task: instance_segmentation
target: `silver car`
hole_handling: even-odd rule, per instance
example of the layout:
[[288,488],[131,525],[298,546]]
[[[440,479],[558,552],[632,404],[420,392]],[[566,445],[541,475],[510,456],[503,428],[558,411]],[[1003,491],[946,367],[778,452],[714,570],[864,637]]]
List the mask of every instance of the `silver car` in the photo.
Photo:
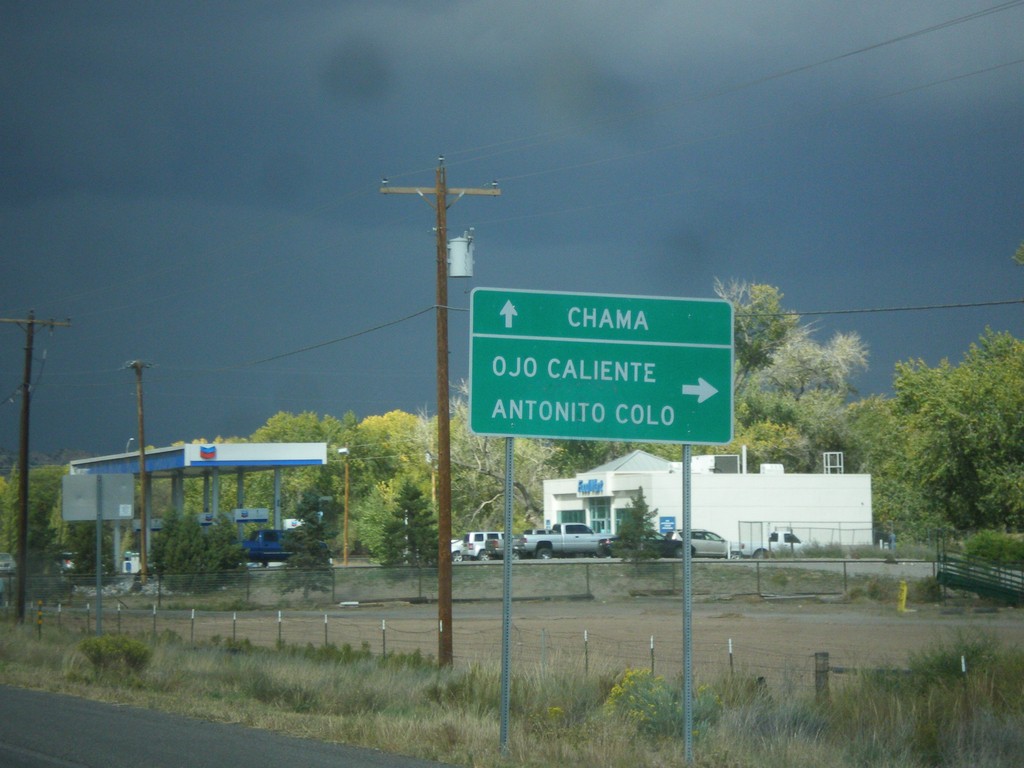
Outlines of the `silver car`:
[[[691,529],[691,557],[730,558],[730,549],[729,542],[716,533],[702,529]],[[673,537],[682,540],[682,531],[676,530]]]

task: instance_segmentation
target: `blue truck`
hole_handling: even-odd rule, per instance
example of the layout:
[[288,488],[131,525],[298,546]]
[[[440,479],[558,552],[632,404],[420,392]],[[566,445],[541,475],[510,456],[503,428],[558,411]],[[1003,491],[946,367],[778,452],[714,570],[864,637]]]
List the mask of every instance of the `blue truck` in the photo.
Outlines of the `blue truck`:
[[293,554],[287,546],[287,537],[288,531],[273,529],[263,529],[254,531],[249,535],[248,540],[243,541],[242,545],[250,562],[256,563],[266,566],[271,562],[284,562]]

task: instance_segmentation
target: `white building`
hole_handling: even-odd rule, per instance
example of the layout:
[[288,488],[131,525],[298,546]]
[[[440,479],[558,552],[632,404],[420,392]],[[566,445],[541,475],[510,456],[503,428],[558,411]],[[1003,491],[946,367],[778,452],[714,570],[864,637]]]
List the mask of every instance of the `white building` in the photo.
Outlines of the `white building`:
[[[759,474],[740,474],[737,457],[694,456],[691,468],[692,528],[710,530],[736,543],[732,548],[746,556],[794,543],[869,545],[873,542],[872,527],[871,477],[863,474],[786,474],[779,465],[763,465]],[[641,488],[659,530],[666,532],[682,528],[682,463],[668,461],[638,450],[628,455],[571,478],[544,481],[545,524],[584,522],[599,532],[615,533],[626,509],[631,506],[632,499]]]

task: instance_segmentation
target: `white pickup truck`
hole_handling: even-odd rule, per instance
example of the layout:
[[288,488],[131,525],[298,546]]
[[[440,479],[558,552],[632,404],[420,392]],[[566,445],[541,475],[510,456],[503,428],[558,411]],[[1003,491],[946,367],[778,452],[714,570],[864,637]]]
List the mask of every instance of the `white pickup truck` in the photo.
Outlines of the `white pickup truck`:
[[561,557],[597,556],[599,543],[607,535],[595,533],[588,525],[577,523],[555,524],[550,530],[520,534],[513,539],[513,549],[518,556],[545,559]]

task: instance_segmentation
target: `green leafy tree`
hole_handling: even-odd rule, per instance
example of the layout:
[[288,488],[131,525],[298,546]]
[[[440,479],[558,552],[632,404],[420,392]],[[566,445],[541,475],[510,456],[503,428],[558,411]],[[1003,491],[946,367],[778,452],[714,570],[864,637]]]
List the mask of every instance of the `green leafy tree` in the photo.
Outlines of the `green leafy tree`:
[[[349,531],[350,551],[379,551],[383,539],[381,511],[393,501],[393,492],[405,479],[417,484],[429,498],[431,481],[431,465],[426,458],[431,445],[426,437],[420,417],[400,410],[396,410],[385,414],[366,417],[358,425],[349,442],[350,498]],[[343,483],[344,463],[339,461],[339,499],[343,499],[344,493]]]
[[783,463],[789,471],[808,472],[820,470],[822,454],[827,451],[844,451],[848,437],[847,402],[852,390],[852,377],[867,366],[867,349],[856,333],[836,334],[824,345],[813,338],[813,328],[801,323],[799,317],[783,308],[781,291],[771,286],[741,283],[726,285],[716,283],[716,293],[733,304],[734,311],[736,440],[725,451],[734,452],[746,444],[750,463]]
[[934,369],[919,361],[898,364],[894,387],[896,391],[896,412],[906,435],[907,467],[919,483],[924,500],[958,530],[987,529],[1024,530],[1024,386],[1024,343],[1009,334],[987,330],[956,367],[944,360]]
[[1004,565],[1010,565],[1019,566],[1024,563],[1024,542],[1019,535],[1008,534],[1000,531],[981,531],[967,539],[964,545],[964,551],[967,556],[986,559]]
[[716,279],[714,289],[719,297],[733,304],[734,318],[734,355],[736,368],[734,386],[738,390],[742,389],[750,375],[769,366],[779,351],[799,325],[799,317],[782,309],[782,293],[772,286],[734,281],[727,284]]
[[[30,467],[28,483],[28,520],[26,560],[29,573],[43,573],[52,568],[59,553],[59,529],[52,524],[52,520],[59,515],[61,500],[61,482],[68,469],[64,466],[52,466]],[[18,472],[14,471],[9,480],[1,487],[0,508],[0,550],[14,554],[17,550],[20,509]]]
[[[343,491],[343,464],[337,453],[337,448],[354,444],[358,439],[356,419],[350,412],[340,419],[327,415],[321,416],[312,412],[292,413],[279,411],[249,437],[247,442],[325,442],[328,447],[328,462],[323,466],[290,468],[282,473],[281,492],[283,506],[300,507],[305,492],[313,492],[318,497],[331,497],[332,502],[321,509],[332,525],[340,510]],[[257,507],[273,507],[273,477],[271,473],[257,472],[245,477],[246,505]],[[222,486],[223,508],[231,508],[235,503],[235,489],[225,482]],[[356,493],[360,490],[361,472],[356,471],[350,474],[356,482]],[[358,452],[352,451],[353,468],[357,468]]]
[[[452,447],[452,505],[453,533],[470,530],[502,529],[504,524],[505,455],[506,439],[472,434],[468,428],[468,403],[464,395],[453,400],[453,414],[451,422]],[[550,441],[518,439],[513,442],[513,525],[524,527],[539,527],[543,520],[543,480],[552,476],[551,460],[555,450]]]
[[853,403],[849,409],[849,438],[847,443],[846,464],[849,471],[871,474],[872,480],[873,514],[875,525],[879,530],[894,531],[901,540],[930,541],[946,523],[943,515],[925,501],[920,480],[908,463],[909,445],[908,430],[896,411],[896,404],[892,399],[876,396]]
[[620,556],[635,563],[640,561],[659,557],[660,553],[655,549],[644,545],[645,541],[657,536],[654,520],[658,509],[650,510],[642,488],[638,488],[637,492],[631,496],[630,506],[625,509],[617,527],[618,542],[616,547]]

